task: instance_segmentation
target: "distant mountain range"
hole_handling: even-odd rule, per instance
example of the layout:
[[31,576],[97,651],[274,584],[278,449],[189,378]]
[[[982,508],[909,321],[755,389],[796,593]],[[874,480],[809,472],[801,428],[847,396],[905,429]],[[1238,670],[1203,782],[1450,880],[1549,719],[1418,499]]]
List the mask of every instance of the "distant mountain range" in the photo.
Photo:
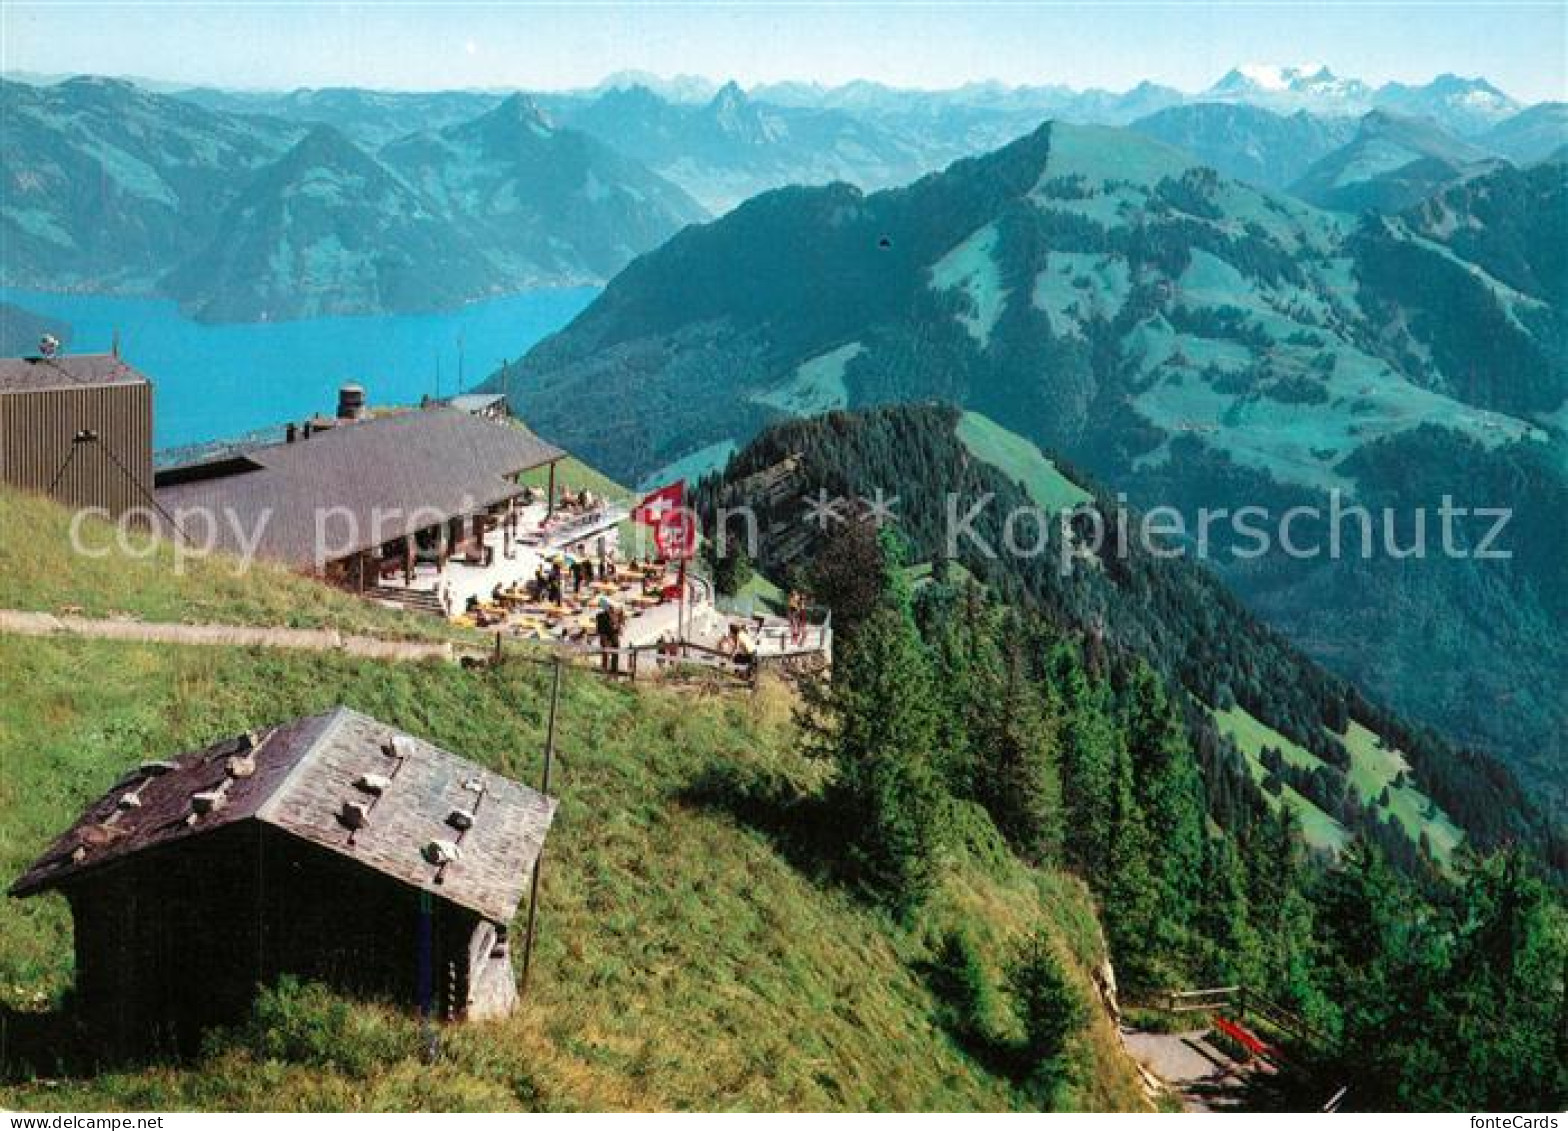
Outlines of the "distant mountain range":
[[278,160],[264,167],[221,215],[218,235],[164,278],[164,289],[202,317],[219,321],[290,318],[453,305],[502,288],[503,278],[482,249],[404,182],[330,126],[317,125]]
[[0,200],[0,229],[6,253],[0,259],[0,277],[7,283],[49,289],[156,291],[164,274],[215,236],[222,209],[269,163],[279,158],[299,137],[299,128],[282,122],[233,118],[114,80],[81,78],[46,87],[0,83],[0,162],[5,170],[6,190]]
[[[479,116],[412,134],[371,153],[368,139],[389,128],[386,116],[411,107],[402,97],[345,91],[322,97],[289,96],[301,119],[212,109],[198,101],[155,94],[116,80],[82,78],[43,88],[8,82],[1,87],[0,144],[9,187],[0,206],[1,282],[43,289],[84,289],[172,295],[201,317],[224,320],[295,318],[321,314],[435,309],[538,285],[598,282],[706,212],[681,190],[631,159],[579,131],[556,128],[524,97],[491,104]],[[476,106],[462,100],[420,95],[416,104],[441,119]],[[318,115],[347,117],[360,130],[358,139]]]
[[[1394,704],[1455,736],[1504,752],[1559,804],[1568,798],[1560,757],[1568,719],[1552,673],[1568,665],[1568,644],[1553,627],[1568,610],[1568,539],[1559,520],[1568,456],[1568,322],[1568,166],[1502,167],[1444,188],[1423,204],[1392,217],[1341,216],[1216,174],[1193,156],[1125,129],[1056,124],[904,188],[867,195],[846,185],[773,191],[633,262],[570,327],[539,345],[511,375],[518,410],[545,434],[624,480],[640,480],[676,463],[693,474],[782,416],[832,407],[944,399],[983,413],[1130,493],[1135,503],[1214,507],[1320,505],[1337,488],[1367,506],[1436,506],[1444,491],[1513,503],[1512,562],[1276,559],[1216,563],[1241,593],[1310,651]],[[604,409],[587,415],[572,408],[591,395]]]
[[1495,169],[1501,162],[1481,148],[1445,133],[1430,119],[1407,118],[1378,109],[1361,119],[1352,140],[1315,161],[1289,188],[1296,196],[1320,207],[1342,212],[1397,212],[1430,197],[1445,186]]
[[1194,103],[1171,107],[1131,123],[1134,130],[1187,151],[1225,176],[1280,190],[1298,180],[1315,163],[1354,139],[1357,127],[1353,118],[1315,116],[1302,109],[1286,115],[1245,103]]
[[1519,164],[1531,164],[1561,153],[1568,140],[1568,102],[1550,102],[1533,106],[1499,123],[1480,138],[1479,145]]
[[556,128],[532,99],[515,94],[480,117],[400,139],[381,149],[381,159],[471,238],[514,286],[562,280],[605,280],[641,252],[657,245],[683,225],[707,218],[704,210],[686,193],[625,154],[578,130]]
[[[963,157],[998,148],[1048,121],[1126,125],[1184,149],[1230,178],[1294,193],[1331,210],[1397,211],[1488,168],[1496,156],[1526,165],[1568,145],[1568,123],[1561,102],[1522,109],[1485,80],[1443,76],[1425,85],[1370,86],[1320,68],[1247,65],[1192,96],[1148,81],[1124,92],[979,83],[944,91],[906,91],[864,81],[831,88],[793,82],[743,89],[686,76],[671,81],[635,73],[613,76],[591,90],[520,95],[496,91],[390,92],[342,88],[268,93],[199,89],[170,94],[100,77],[1,86],[0,147],[10,184],[0,207],[6,249],[0,281],[27,286],[173,295],[205,318],[296,318],[321,311],[425,310],[540,284],[600,282],[689,223],[777,187],[845,182],[867,190],[908,183]],[[400,251],[377,256],[365,249],[396,231],[408,238]],[[373,200],[340,191],[344,176],[376,187]],[[314,172],[301,164],[312,153],[324,161]],[[405,210],[405,223],[392,223],[387,208]],[[320,125],[332,130],[297,151]]]
[[587,103],[562,109],[563,122],[600,138],[684,187],[713,211],[725,211],[757,193],[789,183],[817,184],[845,180],[876,189],[913,179],[931,167],[930,147],[836,109],[784,107],[757,101],[730,82],[705,102],[673,102],[642,86],[616,87]]

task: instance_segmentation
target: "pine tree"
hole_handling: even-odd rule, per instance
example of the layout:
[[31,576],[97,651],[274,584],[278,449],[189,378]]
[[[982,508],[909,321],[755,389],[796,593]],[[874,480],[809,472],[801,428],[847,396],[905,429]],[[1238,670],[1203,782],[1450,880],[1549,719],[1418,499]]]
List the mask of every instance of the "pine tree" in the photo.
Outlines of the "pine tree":
[[1064,852],[1069,863],[1094,884],[1108,874],[1117,738],[1101,687],[1092,686],[1075,647],[1063,643],[1051,657],[1052,679],[1062,701],[1063,720],[1061,738],[1060,767],[1064,816]]
[[1563,1058],[1565,999],[1564,975],[1568,972],[1568,921],[1528,862],[1516,849],[1468,862],[1462,877],[1462,896],[1453,910],[1453,955],[1435,999],[1453,1024],[1444,1027],[1443,1057],[1458,1069],[1437,1095],[1416,1091],[1427,1082],[1412,1079],[1406,1094],[1452,1107],[1493,1111],[1508,1107],[1559,1111],[1568,1105],[1568,1065]]
[[838,528],[816,554],[807,577],[807,588],[817,602],[831,609],[836,651],[851,644],[862,621],[881,605],[889,592],[890,570],[881,541],[873,527],[862,522]]
[[746,586],[753,576],[753,567],[744,545],[735,539],[727,539],[722,555],[718,550],[717,543],[711,539],[703,544],[703,554],[709,566],[715,588],[722,595],[733,596]]
[[1221,984],[1261,985],[1263,975],[1259,941],[1251,923],[1244,870],[1232,841],[1225,837],[1213,837],[1206,842],[1203,875],[1203,895],[1195,924],[1204,944],[1203,976],[1205,980]]
[[1134,775],[1136,796],[1148,828],[1159,843],[1159,855],[1150,866],[1158,887],[1159,909],[1157,926],[1161,946],[1172,957],[1187,950],[1187,931],[1199,900],[1203,857],[1205,809],[1202,781],[1181,720],[1152,669],[1140,662],[1125,693],[1124,727]]
[[825,702],[830,720],[824,735],[838,771],[832,794],[848,837],[851,870],[869,894],[896,912],[909,913],[923,901],[932,884],[945,802],[931,761],[937,733],[929,665],[907,613],[886,602],[861,622],[852,647],[840,651]]
[[[1031,862],[1043,862],[1059,853],[1062,837],[1062,803],[1058,751],[1059,718],[1048,697],[1029,683],[1021,655],[1015,645],[1005,660],[1004,683],[983,722],[977,720],[975,761],[980,773],[979,796],[1001,832],[1020,855]],[[1016,627],[1007,634],[1016,638]]]
[[938,723],[944,758],[939,768],[949,789],[956,796],[980,801],[979,749],[983,732],[996,710],[997,696],[1002,685],[1001,660],[996,638],[997,609],[977,585],[967,584],[956,587],[933,585],[923,588],[916,601],[916,619],[933,661],[935,691],[941,706]]
[[1011,970],[1009,983],[1024,1034],[1022,1053],[1029,1082],[1043,1106],[1050,1107],[1060,1086],[1071,1078],[1070,1041],[1087,1023],[1087,1008],[1078,990],[1069,980],[1048,936],[1042,931],[1028,938]]
[[994,993],[972,937],[961,925],[944,936],[931,968],[930,985],[940,1004],[939,1021],[963,1041],[984,1042],[991,1040],[991,1018],[995,1008],[993,1001]]
[[1104,871],[1088,877],[1101,896],[1103,919],[1118,973],[1118,982],[1132,993],[1166,988],[1157,931],[1161,912],[1155,878],[1150,865],[1154,844],[1135,795],[1131,758],[1120,744],[1114,747]]

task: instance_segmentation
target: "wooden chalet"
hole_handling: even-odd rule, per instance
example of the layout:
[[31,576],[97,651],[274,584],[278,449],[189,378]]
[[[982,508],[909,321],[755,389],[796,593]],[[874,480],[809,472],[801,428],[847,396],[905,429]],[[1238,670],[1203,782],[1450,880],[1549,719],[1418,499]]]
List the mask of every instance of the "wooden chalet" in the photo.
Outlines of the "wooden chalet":
[[10,888],[16,898],[57,890],[68,900],[74,917],[77,997],[82,1012],[112,1044],[144,1040],[150,1030],[186,1043],[204,1027],[244,1016],[257,990],[287,974],[454,1019],[505,1014],[517,1001],[508,936],[555,813],[555,800],[350,709],[340,708],[231,739],[133,770],[92,806]]

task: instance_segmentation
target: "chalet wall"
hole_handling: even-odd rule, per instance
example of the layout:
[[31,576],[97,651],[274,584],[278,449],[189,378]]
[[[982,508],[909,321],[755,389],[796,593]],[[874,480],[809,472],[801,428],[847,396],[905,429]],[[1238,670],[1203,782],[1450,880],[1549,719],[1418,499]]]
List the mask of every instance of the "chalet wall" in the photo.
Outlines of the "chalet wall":
[[[146,382],[20,391],[0,393],[0,481],[31,491],[46,492],[71,453],[74,436],[83,429],[97,432],[98,442],[79,445],[53,494],[71,508],[102,506],[117,516],[134,507],[148,507],[153,485],[152,446],[152,386]],[[110,456],[111,451],[124,467],[123,471]]]
[[86,873],[66,890],[75,918],[78,999],[83,1012],[109,1042],[123,1046],[147,1041],[149,1034],[180,1047],[191,1047],[203,1028],[244,1018],[259,986],[272,985],[284,974],[327,984],[350,993],[430,1011],[438,1019],[462,1016],[468,1001],[471,951],[479,916],[433,897],[422,910],[421,893],[362,866],[262,824],[246,822]]

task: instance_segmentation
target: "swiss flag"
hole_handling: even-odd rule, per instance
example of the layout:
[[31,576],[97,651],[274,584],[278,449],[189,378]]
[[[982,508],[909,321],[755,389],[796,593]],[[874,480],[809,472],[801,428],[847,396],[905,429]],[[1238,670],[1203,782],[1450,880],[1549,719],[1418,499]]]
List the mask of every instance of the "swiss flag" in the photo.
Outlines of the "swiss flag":
[[684,505],[684,480],[679,480],[671,484],[660,487],[648,494],[632,512],[634,521],[657,529],[679,521],[679,515]]

